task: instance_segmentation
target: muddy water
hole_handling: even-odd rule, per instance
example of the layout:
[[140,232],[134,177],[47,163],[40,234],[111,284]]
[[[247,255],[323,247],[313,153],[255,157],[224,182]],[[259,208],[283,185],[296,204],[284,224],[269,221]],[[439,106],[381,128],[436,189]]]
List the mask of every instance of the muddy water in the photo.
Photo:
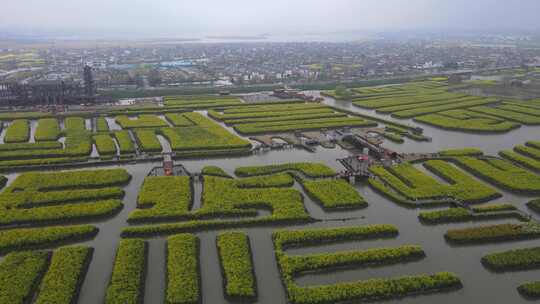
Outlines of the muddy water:
[[[397,246],[407,244],[421,245],[427,256],[424,260],[392,266],[369,268],[354,268],[341,271],[309,274],[297,278],[298,284],[304,286],[365,279],[450,271],[456,273],[464,283],[464,288],[458,291],[386,301],[380,303],[419,303],[423,304],[440,303],[524,303],[529,302],[517,294],[516,287],[525,281],[540,280],[540,271],[525,271],[497,274],[492,273],[481,266],[480,259],[484,254],[516,248],[540,246],[540,241],[509,242],[489,245],[453,247],[447,244],[443,237],[446,229],[473,226],[482,223],[469,223],[429,226],[422,225],[417,218],[418,210],[405,209],[380,196],[364,184],[358,182],[356,186],[369,203],[369,207],[361,210],[329,213],[322,210],[319,205],[306,197],[305,204],[308,211],[314,218],[329,219],[355,218],[347,221],[329,221],[289,227],[294,229],[374,224],[394,224],[400,229],[399,237],[392,239],[338,244],[289,250],[288,254],[303,254]],[[84,304],[103,303],[106,288],[109,281],[115,254],[122,228],[127,226],[126,221],[130,212],[136,208],[136,198],[145,176],[157,162],[122,166],[134,177],[124,189],[126,193],[123,210],[113,218],[97,223],[101,231],[94,240],[83,243],[96,249],[89,271],[82,288],[79,302]],[[540,128],[522,128],[506,135],[488,136],[448,132],[424,126],[426,135],[433,137],[433,143],[419,143],[408,140],[402,145],[384,144],[400,151],[430,152],[442,149],[469,146],[473,143],[487,152],[494,153],[535,138]],[[191,172],[199,172],[204,166],[213,165],[219,166],[232,175],[236,167],[291,162],[323,162],[337,170],[343,169],[335,160],[350,154],[340,148],[326,149],[318,147],[316,154],[296,149],[267,152],[244,157],[179,161]],[[253,253],[259,296],[257,303],[277,304],[286,303],[284,290],[281,283],[274,255],[271,234],[277,227],[240,229],[250,236]],[[197,233],[201,241],[201,260],[203,304],[228,303],[223,297],[222,282],[216,251],[215,238],[217,231]],[[149,239],[149,255],[148,272],[145,288],[145,303],[163,303],[165,291],[165,238]],[[510,202],[526,211],[525,203],[532,197],[518,195],[497,189],[503,196],[496,202]],[[194,187],[195,193],[194,209],[200,208],[201,184],[196,183]],[[353,108],[348,104],[327,99],[325,102],[350,110],[366,111]],[[488,223],[499,223],[516,222],[515,220],[495,220]],[[16,174],[8,174],[9,181],[13,180]],[[295,183],[294,188],[302,191],[299,185]]]

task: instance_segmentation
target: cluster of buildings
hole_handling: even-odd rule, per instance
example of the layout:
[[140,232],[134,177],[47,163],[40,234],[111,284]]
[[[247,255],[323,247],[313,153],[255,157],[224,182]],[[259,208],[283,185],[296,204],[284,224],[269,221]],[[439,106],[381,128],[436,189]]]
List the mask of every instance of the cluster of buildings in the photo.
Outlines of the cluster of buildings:
[[175,43],[151,44],[139,43],[126,46],[112,44],[96,47],[68,47],[54,46],[38,49],[0,49],[0,82],[15,82],[26,84],[42,81],[56,81],[83,82],[82,71],[86,64],[93,67],[95,81],[98,87],[106,89],[139,88],[161,88],[187,86],[224,86],[263,84],[296,84],[326,82],[340,82],[381,78],[442,73],[446,71],[477,70],[528,65],[540,65],[540,48],[511,47],[464,40],[429,40],[423,39],[405,40],[377,39],[360,42],[340,43],[321,42],[291,43],[252,42],[236,43]]

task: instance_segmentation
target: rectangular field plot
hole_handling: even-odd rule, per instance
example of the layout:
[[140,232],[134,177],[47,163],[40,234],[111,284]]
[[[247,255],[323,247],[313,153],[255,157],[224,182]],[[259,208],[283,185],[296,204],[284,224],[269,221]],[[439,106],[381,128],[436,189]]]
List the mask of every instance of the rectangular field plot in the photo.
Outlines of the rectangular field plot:
[[322,163],[285,163],[281,164],[262,166],[254,166],[242,167],[236,168],[235,173],[236,175],[241,177],[256,176],[267,175],[276,173],[281,172],[292,172],[297,174],[299,173],[308,177],[315,178],[332,177],[337,174],[334,170]]
[[251,148],[251,144],[247,141],[231,133],[216,123],[198,113],[186,113],[182,115],[183,120],[192,124],[173,128],[163,128],[158,131],[163,135],[169,142],[173,151],[181,152],[184,151],[207,150],[231,150],[236,149],[245,150]]
[[162,152],[163,148],[157,136],[156,131],[158,130],[150,129],[140,129],[133,132],[135,134],[135,138],[140,149],[144,152],[150,153],[155,152]]
[[298,131],[327,128],[338,128],[348,126],[364,127],[365,126],[376,126],[376,123],[340,112],[326,106],[317,104],[284,104],[282,105],[262,105],[258,107],[232,108],[224,110],[222,113],[214,110],[209,111],[209,116],[233,126],[236,131],[242,134],[258,134],[278,132]]
[[217,98],[216,96],[200,97],[192,96],[194,97],[184,96],[168,96],[164,97],[165,106],[172,108],[197,109],[213,108],[217,107],[232,106],[242,104],[241,100],[237,98],[231,97],[225,97]]
[[15,120],[10,123],[7,129],[4,139],[4,143],[20,143],[28,141],[30,136],[30,130],[29,121],[25,119]]
[[224,275],[225,295],[230,298],[244,300],[254,300],[257,296],[255,273],[252,260],[250,243],[247,235],[239,232],[230,232],[220,234],[216,239],[221,267]]
[[519,293],[526,297],[534,299],[536,299],[540,298],[540,281],[535,281],[531,282],[528,282],[518,286],[518,289]]
[[300,115],[296,112],[304,113],[302,112],[311,113],[332,113],[333,109],[325,105],[317,104],[295,103],[291,104],[284,104],[247,106],[226,108],[220,111],[214,110],[209,110],[209,115],[213,118],[227,122],[233,120],[254,119],[268,117],[280,117],[288,114],[293,115]]
[[512,105],[524,108],[528,108],[538,110],[540,110],[540,99],[534,99],[536,100],[518,101],[507,101],[503,102],[503,104],[508,105]]
[[484,133],[491,132],[498,133],[507,132],[517,128],[522,124],[533,125],[540,124],[540,108],[535,108],[536,104],[531,102],[501,102],[496,98],[490,98],[468,95],[459,91],[451,92],[446,84],[442,83],[438,86],[418,88],[409,84],[396,86],[402,90],[395,90],[382,94],[366,95],[361,98],[353,99],[353,104],[365,108],[374,109],[380,113],[388,114],[401,119],[414,118],[414,121],[427,124],[447,130]]
[[[354,101],[367,102],[367,103],[359,105],[367,107],[376,106],[376,104],[371,104],[366,101],[374,101],[378,99],[408,97],[422,95],[427,96],[446,92],[447,88],[443,82],[431,81],[419,81],[417,82],[411,82],[399,85],[381,86],[375,87],[355,88],[349,89],[353,94],[352,99]],[[334,91],[325,92],[325,93],[332,96],[336,96]]]
[[[540,160],[535,158],[531,158],[531,157],[527,155],[522,153],[518,150],[510,151],[511,150],[506,150],[504,151],[500,151],[499,154],[501,157],[532,170],[540,171]],[[515,149],[519,147],[519,146],[515,148],[513,149]]]
[[534,173],[515,165],[508,161],[495,158],[480,159],[471,157],[456,157],[455,162],[461,167],[475,175],[476,175],[501,188],[514,192],[530,194],[536,194],[540,193],[540,175]]
[[181,234],[170,237],[167,241],[167,270],[166,303],[176,303],[195,304],[200,302],[201,295],[200,282],[199,241],[198,237],[191,234]]
[[192,196],[191,181],[190,177],[184,176],[156,176],[146,178],[139,193],[137,204],[138,208],[130,216],[129,220],[133,222],[149,220],[160,220],[180,218],[185,216],[189,211],[192,205]]
[[42,281],[36,299],[34,303],[38,304],[59,303],[72,303],[76,302],[82,282],[84,281],[90,260],[92,258],[93,248],[85,247],[64,247],[54,251],[49,268]]
[[536,116],[540,116],[540,109],[533,108],[531,107],[523,106],[519,104],[514,104],[502,103],[504,104],[498,106],[497,108],[503,110],[511,111],[519,113],[528,114]]
[[244,134],[259,134],[277,132],[282,132],[302,130],[310,130],[326,128],[358,127],[365,127],[376,126],[376,123],[359,118],[351,117],[337,118],[312,119],[304,119],[299,122],[282,121],[259,123],[235,125],[234,127],[237,132]]
[[94,143],[100,156],[114,155],[117,153],[116,146],[111,136],[107,134],[101,134],[97,135],[94,135],[93,138]]
[[23,252],[8,255],[0,265],[0,282],[3,282],[0,286],[0,303],[6,303],[23,304],[33,297],[32,293],[35,289],[34,286],[38,284],[42,275],[46,271],[50,254],[45,252]]
[[513,148],[513,150],[508,150],[500,151],[499,154],[502,157],[510,161],[529,169],[539,172],[540,170],[540,145],[536,142],[530,141],[522,145],[518,145]]
[[322,205],[323,209],[328,210],[338,210],[363,208],[367,207],[367,203],[358,192],[356,189],[343,179],[326,179],[324,180],[313,181],[307,180],[301,180],[301,183],[305,191],[317,202]]
[[528,223],[524,224],[504,224],[481,226],[459,229],[452,229],[447,231],[445,235],[446,240],[451,243],[465,245],[471,245],[485,243],[495,243],[507,241],[511,241],[532,239],[536,239],[540,238],[540,226],[536,223]]
[[432,225],[450,223],[455,223],[475,221],[493,220],[500,219],[516,219],[525,222],[530,220],[524,213],[517,211],[517,208],[510,204],[492,204],[490,205],[476,206],[471,208],[461,207],[457,207],[436,211],[430,211],[420,212],[418,217],[422,223]]
[[31,303],[41,304],[50,303],[77,303],[81,286],[84,281],[90,260],[92,256],[93,249],[88,247],[65,247],[51,252],[34,251],[8,254],[0,266],[0,302],[19,304],[30,303],[29,299],[36,298]]
[[[14,141],[0,145],[0,168],[7,168],[23,166],[35,166],[85,161],[92,151],[92,141],[91,132],[85,128],[85,119],[78,117],[69,117],[64,119],[65,130],[60,130],[59,124],[56,119],[40,119],[37,124],[35,135],[36,143],[28,143],[28,137],[30,136],[29,123],[23,120],[17,125],[11,125],[13,132],[13,136],[21,138]],[[64,144],[60,142],[56,141],[60,137],[65,137]]]
[[414,121],[430,125],[444,129],[469,132],[473,132],[500,133],[509,131],[520,127],[520,124],[514,122],[508,121],[502,118],[483,114],[467,110],[450,110],[437,113],[420,116],[414,118]]
[[[186,176],[166,177],[146,177],[138,199],[138,208],[131,213],[128,221],[132,224],[146,223],[148,225],[138,226],[133,225],[123,230],[123,237],[147,237],[220,228],[252,226],[282,223],[301,223],[314,221],[305,210],[302,193],[292,187],[294,182],[290,172],[312,177],[314,182],[319,178],[336,176],[336,172],[323,164],[313,163],[293,163],[262,167],[244,167],[238,168],[237,174],[244,177],[233,179],[218,167],[205,167],[203,170],[201,207],[193,208],[193,184],[198,181]],[[342,196],[331,202],[329,209],[339,208],[344,204],[365,207],[366,203],[353,187],[340,185],[340,189],[346,189],[345,201],[341,201]],[[326,197],[333,199],[327,192]]]
[[98,228],[90,225],[80,225],[78,226],[57,226],[34,228],[25,228],[4,230],[0,231],[0,255],[15,251],[57,247],[60,245],[76,243],[93,239],[98,234]]
[[419,170],[409,163],[405,163],[391,167],[373,167],[369,170],[376,176],[370,179],[370,183],[378,190],[388,192],[390,197],[401,197],[402,200],[409,200],[413,204],[420,204],[424,203],[429,204],[433,202],[459,200],[465,202],[471,203],[487,201],[500,196],[495,190],[480,182],[451,164],[447,162],[439,160],[431,160],[424,163],[424,167],[449,183],[441,182]]
[[34,137],[36,142],[41,141],[56,141],[60,137],[61,133],[60,126],[57,119],[51,118],[43,119],[38,120],[37,125],[38,123],[35,133]]
[[[178,155],[192,155],[195,153],[204,153],[198,155],[232,153],[240,153],[248,151],[251,147],[251,143],[233,134],[218,124],[198,113],[192,112],[186,113],[172,113],[166,114],[166,119],[175,127],[156,127],[138,128],[133,131],[136,141],[142,152],[153,153],[165,151],[169,148]],[[120,149],[123,145],[127,149],[132,150],[119,140]],[[118,139],[123,130],[115,133]],[[127,141],[127,134],[122,137],[122,141]],[[163,136],[162,143],[157,136]]]
[[97,118],[96,119],[96,130],[98,133],[103,132],[109,132],[109,126],[107,121],[105,117],[99,117]]
[[426,255],[420,246],[405,245],[397,247],[383,248],[302,255],[288,255],[286,249],[290,247],[301,247],[356,240],[391,238],[397,236],[397,229],[391,225],[372,225],[366,226],[334,228],[311,230],[280,230],[273,233],[275,252],[283,283],[287,291],[288,300],[292,303],[334,303],[356,301],[364,301],[386,299],[459,288],[461,287],[461,281],[456,275],[444,272],[431,275],[421,275],[383,279],[374,279],[351,282],[339,282],[331,285],[301,286],[294,279],[305,272],[330,272],[338,269],[349,268],[365,268],[379,266],[390,266],[396,264],[422,260]]
[[540,267],[540,247],[536,247],[532,248],[528,248],[511,250],[503,252],[499,252],[486,255],[482,258],[482,262],[485,267],[489,269],[501,272],[503,271],[526,270],[536,269]]
[[174,126],[176,127],[180,127],[193,126],[194,124],[191,120],[187,119],[184,114],[178,113],[167,113],[169,114],[165,114],[166,119]]
[[435,95],[431,99],[427,99],[427,101],[421,101],[417,103],[404,104],[393,106],[378,108],[376,112],[383,113],[391,113],[405,111],[411,111],[417,109],[423,109],[433,107],[444,106],[457,103],[482,100],[482,98],[471,96],[456,96],[440,97],[439,95]]
[[462,101],[458,100],[454,102],[448,104],[438,105],[429,106],[416,108],[408,110],[393,112],[392,115],[398,118],[411,118],[416,116],[434,113],[448,110],[457,109],[461,109],[490,104],[496,102],[496,99],[488,98],[481,98],[475,99]]
[[473,107],[469,110],[479,113],[486,114],[497,117],[505,119],[509,121],[517,122],[526,125],[540,125],[540,115],[536,115],[529,112],[529,113],[518,112],[514,110],[510,110],[509,108],[480,106],[481,107]]
[[394,96],[380,97],[366,98],[353,100],[353,104],[362,107],[372,109],[383,110],[387,110],[383,112],[389,113],[391,108],[396,107],[411,107],[420,106],[426,103],[439,102],[445,102],[451,100],[455,100],[466,97],[464,96],[466,95],[446,92],[439,92],[439,94],[435,94],[434,92],[429,92],[432,94],[422,94],[421,92],[415,93],[405,96]]
[[0,251],[5,252],[25,248],[41,247],[73,239],[84,239],[94,236],[98,230],[91,226],[77,226],[34,228],[25,228],[29,226],[42,226],[84,222],[114,216],[123,206],[121,199],[125,194],[120,187],[130,181],[130,175],[123,169],[106,170],[75,171],[48,173],[25,173],[16,178],[5,190],[0,193],[0,226],[5,228],[0,233]]
[[115,262],[113,269],[111,278],[106,293],[105,303],[110,304],[141,303],[143,299],[143,292],[144,288],[148,249],[148,245],[144,240],[131,239],[126,240],[121,240],[117,250]]
[[[171,197],[159,205],[155,204],[148,213],[138,209],[130,215],[130,222],[161,222],[165,219],[180,219],[185,221],[141,226],[131,226],[123,229],[123,235],[129,237],[164,235],[192,231],[212,229],[222,227],[234,227],[264,225],[270,223],[306,222],[312,220],[304,208],[301,194],[296,189],[268,188],[242,188],[237,184],[240,180],[211,176],[204,176],[204,183],[201,208],[190,212],[182,212],[182,207],[178,208],[173,204],[178,199]],[[166,188],[166,184],[162,182],[162,190],[171,191],[175,188]],[[270,210],[270,215],[258,215],[263,210]],[[239,219],[231,219],[235,217]]]
[[129,131],[124,130],[122,131],[116,131],[112,134],[116,140],[118,144],[120,154],[123,155],[128,154],[132,154],[136,152],[134,144],[128,132]]
[[125,115],[115,117],[117,122],[123,129],[142,128],[151,128],[166,127],[168,126],[167,122],[156,115],[140,115],[136,117],[129,117]]

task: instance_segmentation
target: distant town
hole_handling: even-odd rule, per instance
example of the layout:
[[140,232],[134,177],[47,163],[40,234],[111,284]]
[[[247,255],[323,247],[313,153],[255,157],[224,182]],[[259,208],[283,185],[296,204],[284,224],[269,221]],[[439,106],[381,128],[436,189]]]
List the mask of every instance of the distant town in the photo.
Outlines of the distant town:
[[383,0],[238,0],[158,1],[6,0],[0,15],[0,304],[333,304],[356,303],[418,304],[529,304],[540,299],[540,10],[540,0]]
[[358,42],[339,43],[323,42],[296,42],[282,43],[278,42],[250,41],[222,43],[171,41],[164,43],[128,42],[96,43],[95,47],[89,43],[78,46],[57,44],[35,46],[31,43],[13,44],[0,49],[0,83],[32,84],[48,82],[83,83],[83,70],[86,65],[92,67],[94,80],[98,90],[110,91],[208,87],[228,88],[255,85],[267,85],[278,84],[289,85],[343,83],[374,79],[385,79],[477,71],[488,71],[492,69],[530,67],[540,67],[540,46],[531,36],[481,36],[475,37],[393,39],[389,36]]

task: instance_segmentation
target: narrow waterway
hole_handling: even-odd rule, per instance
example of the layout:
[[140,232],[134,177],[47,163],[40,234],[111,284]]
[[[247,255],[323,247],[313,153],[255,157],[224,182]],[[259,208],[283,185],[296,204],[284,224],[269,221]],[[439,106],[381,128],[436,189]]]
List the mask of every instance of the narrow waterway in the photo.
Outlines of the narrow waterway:
[[[539,279],[540,271],[527,271],[504,274],[494,274],[484,268],[480,262],[482,256],[492,252],[540,245],[539,241],[525,241],[476,246],[453,247],[446,243],[443,236],[447,229],[479,225],[483,223],[466,223],[430,226],[422,225],[417,218],[418,210],[405,209],[382,197],[360,182],[356,187],[370,204],[367,209],[328,213],[306,196],[305,205],[308,212],[315,218],[326,219],[357,218],[349,221],[327,221],[288,227],[294,229],[375,224],[395,224],[401,233],[394,239],[327,245],[288,250],[288,254],[303,254],[399,246],[407,244],[420,245],[426,253],[426,258],[416,262],[384,267],[351,269],[340,271],[308,274],[297,278],[297,283],[304,286],[383,277],[390,277],[447,271],[455,272],[463,280],[464,288],[454,292],[392,300],[383,303],[482,303],[527,303],[515,290],[516,286],[526,281]],[[95,240],[85,243],[97,248],[81,293],[80,304],[101,303],[107,286],[121,229],[127,225],[126,220],[129,214],[136,206],[137,193],[146,175],[155,164],[123,165],[133,177],[129,185],[125,187],[124,209],[112,219],[99,223],[100,232]],[[244,157],[201,160],[187,160],[180,162],[191,172],[199,172],[204,166],[213,165],[219,166],[233,176],[235,167],[300,161],[323,162],[340,171],[340,165],[334,160],[349,154],[340,148],[330,149],[319,148],[316,154],[297,149],[276,151]],[[250,236],[259,291],[258,303],[286,304],[286,299],[275,260],[271,235],[277,227],[241,228]],[[197,233],[201,241],[201,267],[203,299],[202,303],[228,303],[222,293],[222,282],[215,244],[216,231]],[[145,303],[163,303],[165,288],[165,238],[149,239],[149,259],[145,293]],[[504,194],[504,201],[515,201],[521,207],[530,197],[513,195],[497,189]],[[195,199],[193,210],[200,208],[202,184],[194,183]],[[516,222],[515,220],[495,220],[487,223],[499,223]],[[295,183],[294,188],[302,192],[301,187]]]
[[29,121],[30,129],[29,143],[35,143],[35,135],[38,124],[38,121],[36,120],[31,120]]
[[349,101],[336,100],[329,97],[321,96],[319,91],[306,91],[307,94],[324,98],[323,103],[341,109],[367,115],[373,116],[390,121],[392,121],[420,127],[424,130],[424,135],[432,138],[432,142],[419,142],[406,138],[406,144],[399,144],[386,140],[384,146],[397,151],[408,153],[416,152],[425,153],[434,152],[446,149],[469,147],[474,147],[482,149],[485,153],[495,155],[502,150],[510,149],[514,146],[530,140],[540,140],[540,126],[525,126],[523,125],[519,128],[503,134],[478,134],[444,130],[439,128],[415,122],[411,119],[407,119],[403,120],[394,118],[389,115],[384,115],[377,113],[373,110],[366,109],[355,106]]
[[[512,249],[539,246],[540,241],[536,240],[469,246],[450,246],[443,237],[447,229],[482,225],[482,222],[426,226],[417,219],[419,210],[403,208],[376,193],[361,181],[355,186],[370,205],[365,209],[336,212],[326,212],[305,194],[305,207],[311,216],[324,221],[304,225],[271,227],[242,228],[250,237],[258,286],[259,297],[256,303],[273,304],[286,304],[286,298],[275,260],[271,235],[277,229],[297,229],[377,224],[395,224],[400,230],[399,236],[394,239],[352,242],[287,250],[288,254],[306,254],[398,246],[407,244],[420,245],[426,253],[426,258],[415,262],[390,266],[369,268],[355,268],[340,271],[306,274],[296,279],[298,284],[304,286],[386,277],[391,277],[447,271],[457,273],[465,287],[457,291],[385,301],[379,303],[451,304],[460,303],[499,304],[530,303],[516,292],[516,287],[527,281],[540,280],[540,271],[525,271],[496,274],[486,270],[479,261],[485,254]],[[124,168],[134,177],[125,188],[124,207],[117,216],[95,223],[101,231],[94,240],[82,243],[95,248],[95,253],[81,291],[79,303],[86,304],[102,303],[110,277],[121,230],[128,226],[127,219],[131,211],[135,210],[138,192],[148,172],[161,163],[143,163],[99,168]],[[417,142],[407,139],[405,144],[394,144],[388,141],[383,145],[402,152],[432,152],[444,149],[475,145],[491,155],[529,140],[539,139],[540,127],[524,127],[503,135],[477,135],[445,131],[422,125],[426,135],[433,138],[433,142]],[[234,169],[242,166],[275,164],[293,162],[321,162],[339,171],[344,170],[336,159],[350,156],[349,152],[339,147],[331,149],[318,147],[315,153],[297,149],[277,150],[247,156],[176,161],[182,164],[191,172],[200,172],[203,167],[212,165],[222,167],[229,175],[234,175]],[[228,303],[223,294],[222,282],[215,242],[217,231],[196,233],[201,239],[201,267],[203,304]],[[148,271],[145,287],[145,304],[163,303],[165,292],[165,238],[149,239]],[[512,203],[526,211],[525,203],[534,197],[515,194],[490,185],[504,196],[494,201]],[[324,103],[340,108],[374,116],[373,112],[354,107],[349,103],[326,98]],[[201,208],[202,183],[195,182],[193,211]],[[165,153],[172,149],[165,137],[157,136]],[[106,118],[112,131],[118,127],[112,118]],[[517,220],[492,220],[488,224],[515,222]],[[10,183],[18,174],[6,174]],[[293,187],[303,193],[299,184],[295,183]],[[0,141],[6,132],[2,130]],[[232,128],[220,124],[233,132]],[[390,116],[379,116],[386,119]],[[351,220],[339,221],[346,218]]]

